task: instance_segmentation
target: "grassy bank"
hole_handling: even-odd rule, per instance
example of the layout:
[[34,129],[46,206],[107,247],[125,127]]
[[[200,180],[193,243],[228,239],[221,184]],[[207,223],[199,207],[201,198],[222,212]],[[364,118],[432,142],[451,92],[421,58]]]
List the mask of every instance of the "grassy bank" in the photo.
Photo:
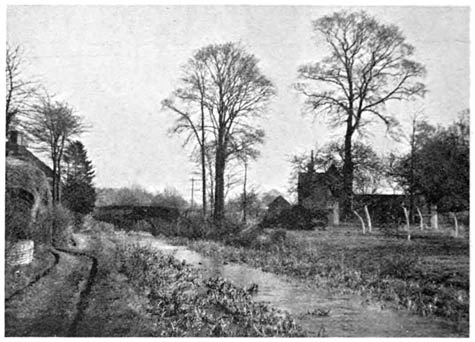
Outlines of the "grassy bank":
[[378,233],[363,235],[351,227],[338,229],[333,232],[322,231],[302,232],[287,232],[286,237],[265,243],[255,244],[245,247],[212,241],[175,238],[174,243],[185,243],[191,248],[205,255],[231,262],[239,262],[248,264],[266,271],[309,280],[319,285],[341,290],[346,290],[369,295],[373,298],[386,301],[390,304],[405,308],[420,315],[434,315],[445,318],[462,330],[468,329],[469,299],[469,249],[468,240],[456,239],[438,233],[414,233],[411,241]]
[[18,265],[12,266],[5,262],[5,297],[9,298],[10,295],[23,288],[39,273],[40,273],[49,267],[54,264],[54,256],[49,252],[49,247],[43,244],[37,244],[35,248],[33,261],[29,264],[25,265]]
[[260,304],[252,302],[250,293],[245,290],[238,288],[221,278],[214,278],[201,280],[197,271],[169,256],[162,255],[146,248],[129,245],[120,248],[117,254],[120,259],[120,271],[127,276],[130,282],[138,292],[145,293],[149,301],[148,312],[155,318],[156,326],[156,336],[181,337],[187,336],[202,337],[212,336],[221,337],[243,336],[252,337],[278,336],[285,337],[305,336],[305,334],[287,314]]

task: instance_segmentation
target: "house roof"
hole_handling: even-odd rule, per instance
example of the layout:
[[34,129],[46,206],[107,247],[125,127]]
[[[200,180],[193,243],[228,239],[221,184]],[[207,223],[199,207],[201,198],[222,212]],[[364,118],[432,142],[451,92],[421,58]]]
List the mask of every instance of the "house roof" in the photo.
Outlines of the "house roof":
[[7,156],[26,161],[31,163],[44,172],[47,178],[53,178],[54,174],[51,168],[43,162],[31,152],[24,146],[10,141],[6,143],[6,154]]
[[289,202],[282,196],[281,195],[277,197],[267,206],[270,208],[284,205],[285,206],[291,206]]

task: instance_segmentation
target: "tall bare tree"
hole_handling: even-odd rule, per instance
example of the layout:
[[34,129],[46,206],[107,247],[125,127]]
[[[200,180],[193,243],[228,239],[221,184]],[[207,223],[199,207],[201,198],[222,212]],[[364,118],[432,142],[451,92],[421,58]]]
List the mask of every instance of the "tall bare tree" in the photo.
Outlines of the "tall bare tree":
[[28,122],[28,132],[37,144],[39,150],[48,153],[52,163],[54,176],[53,178],[52,197],[55,204],[60,202],[60,198],[61,168],[64,149],[68,140],[78,135],[84,131],[84,127],[81,117],[74,113],[73,109],[68,104],[60,102],[54,101],[47,96],[41,99],[41,103],[34,106],[34,110]]
[[38,85],[34,81],[25,79],[24,75],[22,74],[24,65],[25,64],[20,47],[13,47],[7,46],[6,55],[6,63],[5,67],[6,77],[6,100],[5,104],[6,108],[6,135],[12,125],[20,115],[27,113],[30,110],[33,103]]
[[[256,57],[248,53],[241,47],[233,43],[210,45],[200,49],[190,60],[184,69],[183,86],[175,91],[170,98],[164,101],[163,105],[179,115],[177,126],[182,133],[187,132],[187,140],[194,139],[202,148],[207,146],[213,148],[214,170],[214,211],[213,216],[216,222],[221,222],[224,217],[225,177],[226,164],[237,152],[235,146],[240,146],[252,136],[261,136],[255,132],[262,131],[256,127],[255,119],[264,111],[269,100],[275,93],[273,85],[261,72],[258,67],[258,61]],[[258,144],[260,140],[254,140],[254,144]],[[206,144],[203,137],[209,140]]]
[[[183,74],[182,79],[183,87],[179,88],[173,93],[171,98],[165,99],[161,104],[172,111],[179,116],[171,132],[186,135],[184,146],[192,141],[196,142],[198,149],[192,152],[199,152],[199,162],[201,167],[202,187],[202,209],[204,218],[207,214],[207,183],[206,168],[207,146],[206,135],[207,127],[205,127],[206,88],[207,86],[205,77],[206,71],[203,65],[190,58],[189,63],[183,66]],[[195,117],[198,112],[199,121]]]
[[373,120],[383,121],[390,129],[397,123],[396,117],[384,112],[386,102],[406,99],[425,94],[425,86],[417,80],[426,74],[423,65],[410,59],[415,48],[408,44],[400,29],[394,25],[382,24],[364,12],[352,13],[343,11],[319,19],[313,22],[314,31],[324,39],[330,54],[319,62],[301,66],[298,71],[300,81],[296,84],[296,88],[306,97],[306,110],[315,114],[327,116],[333,127],[345,126],[344,148],[345,152],[343,171],[343,205],[344,213],[349,213],[351,208],[353,176],[352,139],[354,133]]

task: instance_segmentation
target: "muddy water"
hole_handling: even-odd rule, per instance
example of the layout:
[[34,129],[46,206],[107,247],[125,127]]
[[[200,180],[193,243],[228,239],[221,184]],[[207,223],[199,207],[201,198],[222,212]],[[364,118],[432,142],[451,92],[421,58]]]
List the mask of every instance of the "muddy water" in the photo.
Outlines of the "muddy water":
[[[325,336],[336,337],[448,337],[461,336],[443,322],[382,308],[380,304],[367,303],[363,297],[355,295],[335,295],[328,291],[318,288],[314,285],[266,272],[241,264],[224,264],[220,261],[202,256],[198,253],[181,246],[171,246],[160,240],[150,237],[137,237],[137,242],[172,255],[179,260],[184,260],[202,271],[203,277],[218,276],[225,278],[236,286],[247,287],[253,283],[258,285],[258,292],[253,299],[258,302],[264,302],[276,308],[285,310],[294,315],[299,324],[313,335],[323,331]],[[329,311],[328,316],[321,316],[308,314],[316,310]]]

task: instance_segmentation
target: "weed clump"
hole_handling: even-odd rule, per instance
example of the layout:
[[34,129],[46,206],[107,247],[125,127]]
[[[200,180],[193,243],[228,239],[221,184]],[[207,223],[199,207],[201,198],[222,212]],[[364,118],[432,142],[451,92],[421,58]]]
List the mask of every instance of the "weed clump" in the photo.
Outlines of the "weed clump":
[[272,336],[291,337],[305,336],[304,332],[295,323],[289,315],[261,304],[252,303],[250,292],[236,287],[220,277],[200,280],[197,273],[190,266],[178,261],[171,256],[166,256],[142,247],[128,245],[121,248],[117,254],[120,259],[120,271],[124,273],[136,288],[146,294],[150,302],[149,312],[157,319],[159,335],[165,337],[183,337],[187,336],[202,337],[208,336],[223,337],[243,336],[256,337],[268,337]]

